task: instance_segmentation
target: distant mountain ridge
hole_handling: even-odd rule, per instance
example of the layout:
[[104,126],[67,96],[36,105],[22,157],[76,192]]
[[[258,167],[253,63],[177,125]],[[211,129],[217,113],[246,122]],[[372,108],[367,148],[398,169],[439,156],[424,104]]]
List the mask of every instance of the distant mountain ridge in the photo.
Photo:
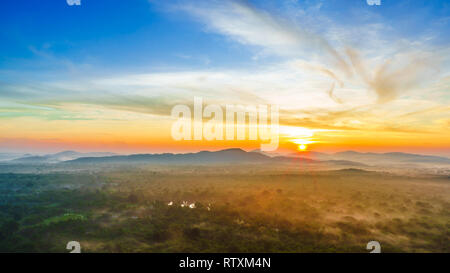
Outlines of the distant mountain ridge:
[[233,148],[214,152],[208,151],[203,151],[195,153],[175,154],[171,153],[155,154],[141,154],[123,155],[103,157],[85,157],[67,161],[69,163],[86,163],[90,162],[95,163],[109,163],[132,162],[170,162],[175,163],[179,162],[188,163],[204,163],[227,162],[266,162],[271,160],[273,158],[260,154],[247,152],[238,148]]
[[143,154],[123,155],[103,157],[85,157],[64,162],[67,163],[90,164],[103,163],[117,163],[121,164],[132,163],[157,163],[168,164],[172,163],[179,164],[200,164],[223,163],[235,164],[246,163],[274,163],[325,164],[354,167],[358,167],[367,166],[367,165],[360,163],[341,160],[337,160],[321,161],[304,158],[299,159],[290,157],[278,156],[273,156],[273,157],[260,153],[252,151],[248,152],[238,148],[215,151],[203,151],[195,153],[175,154],[170,153],[156,154]]
[[0,153],[0,162],[13,160],[18,158],[31,156],[31,154],[17,153],[10,153],[6,152],[8,153]]
[[361,153],[353,151],[348,151],[329,154],[317,152],[297,153],[283,156],[279,154],[269,154],[256,150],[247,152],[239,148],[234,148],[216,151],[204,151],[193,153],[176,154],[172,153],[119,155],[111,153],[81,153],[74,151],[66,151],[58,153],[41,156],[27,156],[8,161],[12,163],[34,164],[41,163],[77,163],[81,164],[110,163],[156,163],[197,164],[220,163],[293,163],[323,164],[353,167],[361,167],[371,165],[375,165],[395,163],[407,164],[416,163],[450,164],[450,159],[445,157],[411,154],[394,152],[390,153]]
[[18,158],[11,160],[11,162],[18,163],[55,163],[72,160],[83,157],[98,157],[113,156],[117,154],[106,152],[98,152],[82,153],[74,151],[64,151],[55,154],[51,154],[40,156],[27,156]]
[[359,162],[367,164],[376,164],[393,162],[398,163],[433,163],[450,164],[450,158],[439,156],[435,156],[415,154],[404,153],[400,152],[378,153],[362,153],[354,151],[345,151],[343,152],[338,152],[333,154],[329,154],[316,152],[311,152],[307,154],[303,154],[293,155],[296,156],[305,157],[318,160],[346,160]]

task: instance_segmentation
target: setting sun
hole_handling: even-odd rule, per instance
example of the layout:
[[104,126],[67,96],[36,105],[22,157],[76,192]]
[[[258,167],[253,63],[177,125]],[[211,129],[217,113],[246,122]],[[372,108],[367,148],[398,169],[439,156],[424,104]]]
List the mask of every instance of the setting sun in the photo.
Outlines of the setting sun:
[[303,144],[301,144],[298,146],[298,150],[303,151],[305,151],[307,149],[307,145]]

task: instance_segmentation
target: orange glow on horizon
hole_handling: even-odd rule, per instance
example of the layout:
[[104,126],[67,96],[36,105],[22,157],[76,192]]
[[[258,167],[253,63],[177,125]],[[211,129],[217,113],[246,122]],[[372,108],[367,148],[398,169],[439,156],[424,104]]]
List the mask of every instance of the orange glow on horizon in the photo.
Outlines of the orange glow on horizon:
[[[224,140],[208,141],[174,141],[170,134],[171,120],[161,121],[159,117],[146,119],[124,120],[110,120],[106,119],[88,120],[46,120],[29,117],[19,117],[3,121],[0,125],[0,150],[41,151],[58,151],[67,150],[90,151],[107,151],[121,153],[156,153],[171,152],[180,153],[207,150],[212,151],[238,147],[248,151],[260,149],[261,141],[228,141]],[[302,151],[299,146],[304,145],[306,150],[310,151],[330,153],[348,150],[364,152],[397,152],[450,155],[449,135],[447,130],[442,130],[439,134],[434,132],[417,132],[379,131],[366,129],[354,130],[335,130],[313,129],[304,127],[286,126],[281,125],[280,130],[279,148],[277,152],[295,152]]]

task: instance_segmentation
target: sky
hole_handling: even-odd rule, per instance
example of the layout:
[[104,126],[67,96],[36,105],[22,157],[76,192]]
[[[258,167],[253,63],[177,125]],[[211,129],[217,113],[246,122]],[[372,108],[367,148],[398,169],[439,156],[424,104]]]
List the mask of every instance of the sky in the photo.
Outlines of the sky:
[[202,97],[205,104],[279,105],[280,119],[280,150],[297,150],[299,143],[306,143],[308,151],[332,152],[348,150],[367,152],[390,152],[395,151],[450,156],[450,2],[443,0],[382,0],[380,6],[370,6],[363,0],[208,1],[168,0],[81,0],[81,5],[68,5],[65,0],[39,1],[5,0],[0,11],[0,152],[48,153],[65,150],[92,151],[110,151],[120,153],[200,151],[236,147],[251,149],[260,147],[257,141],[174,141],[171,135],[171,109],[178,104],[192,105],[194,97]]

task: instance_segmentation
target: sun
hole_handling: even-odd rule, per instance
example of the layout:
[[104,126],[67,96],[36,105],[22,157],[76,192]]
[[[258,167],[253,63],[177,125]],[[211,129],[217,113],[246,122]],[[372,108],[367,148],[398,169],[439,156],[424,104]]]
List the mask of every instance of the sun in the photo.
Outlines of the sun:
[[305,151],[307,149],[307,145],[303,144],[301,144],[298,146],[298,150],[303,151]]

